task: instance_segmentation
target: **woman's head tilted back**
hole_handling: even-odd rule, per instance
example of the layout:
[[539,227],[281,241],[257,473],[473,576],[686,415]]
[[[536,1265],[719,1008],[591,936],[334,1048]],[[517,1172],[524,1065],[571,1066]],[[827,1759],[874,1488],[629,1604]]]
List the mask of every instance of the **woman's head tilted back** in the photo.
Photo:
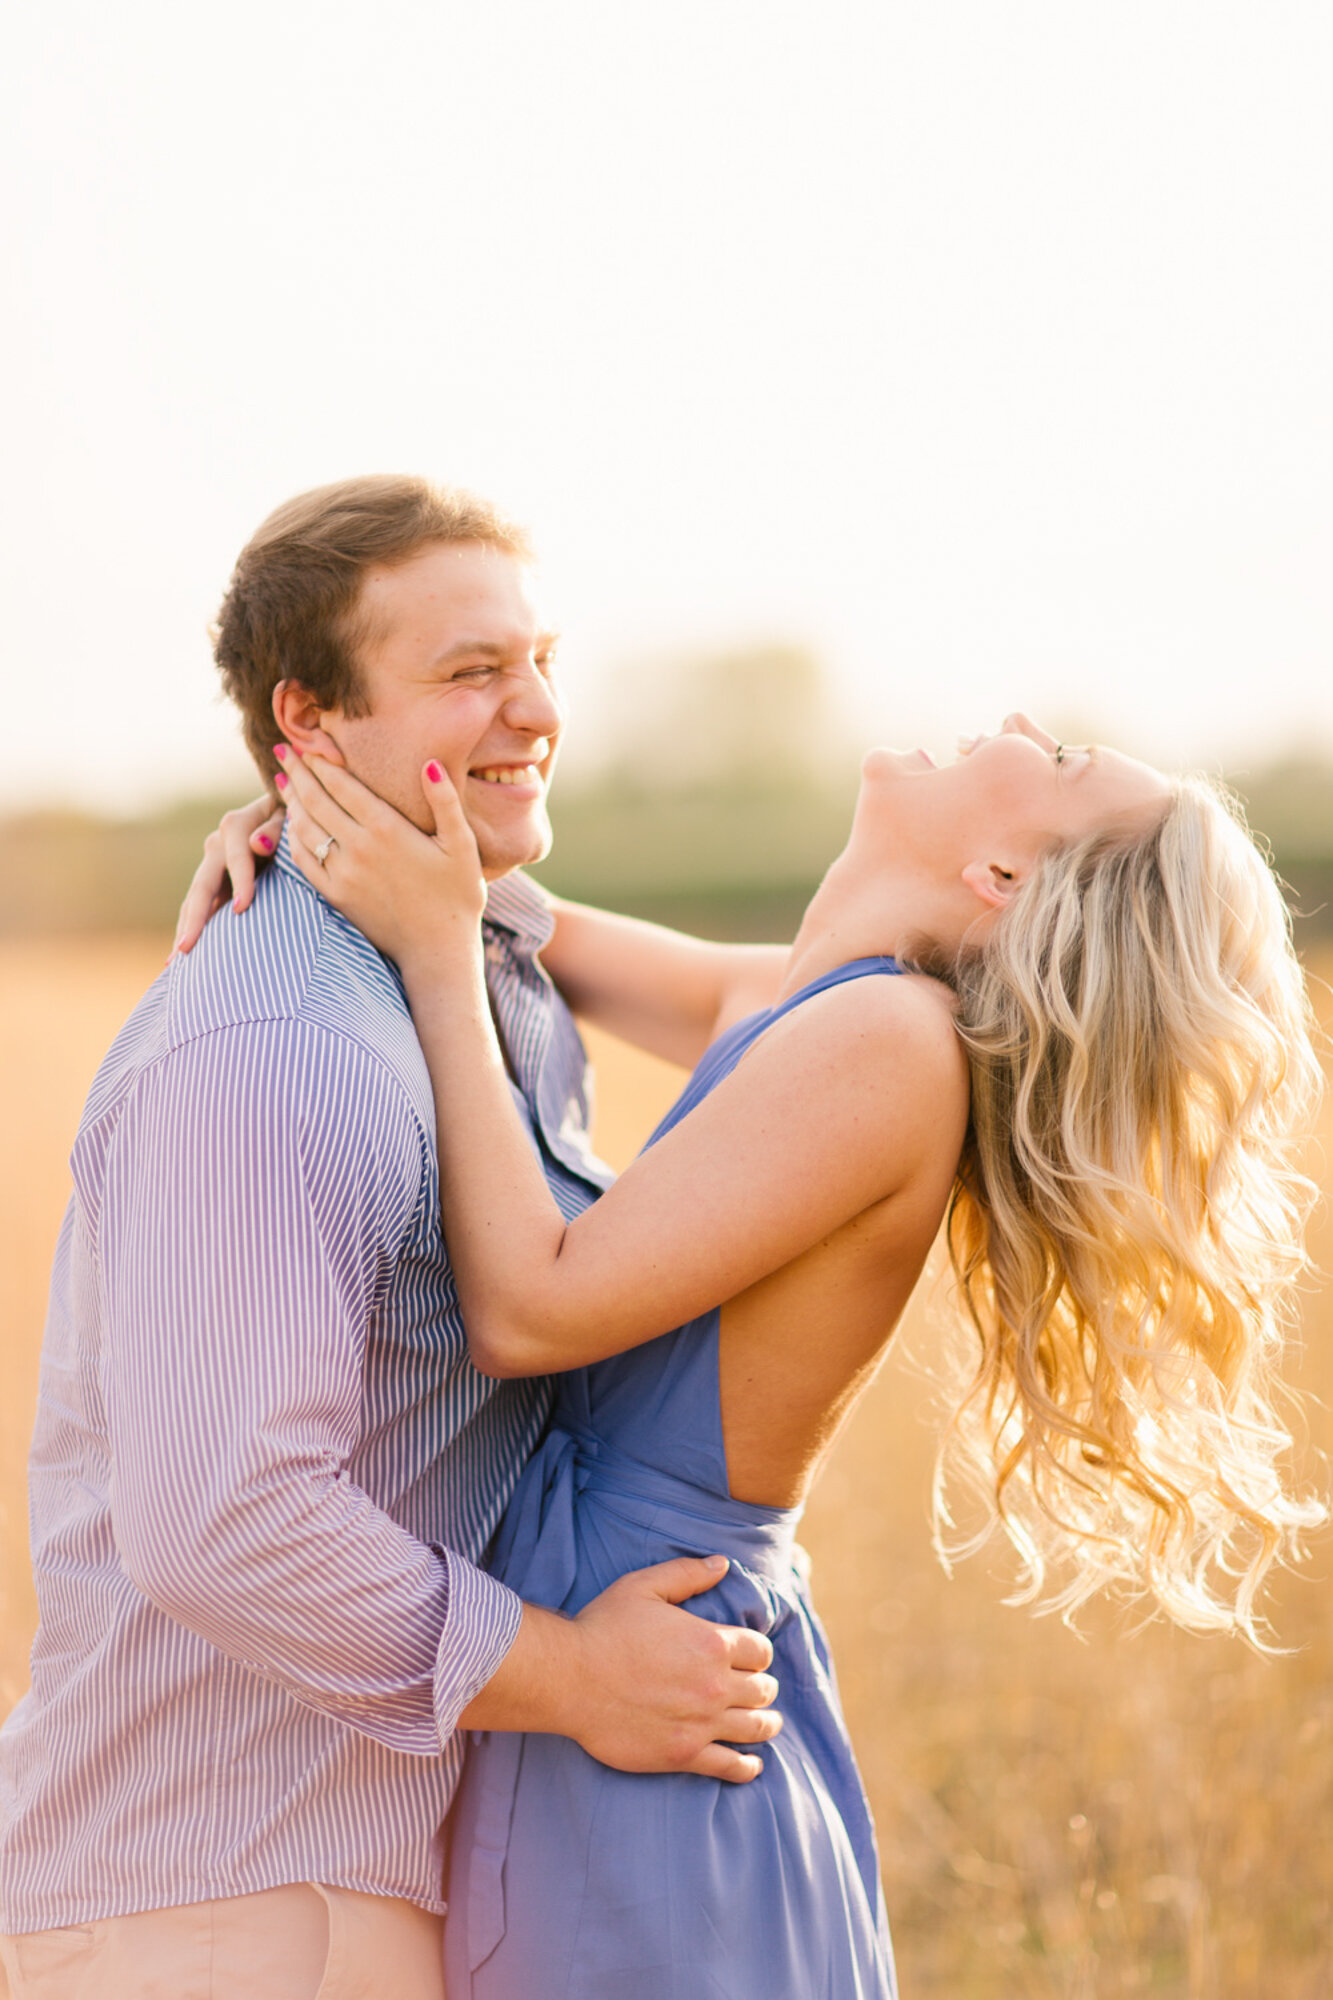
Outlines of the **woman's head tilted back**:
[[[948,1222],[951,1251],[975,1345],[970,1385],[943,1449],[941,1496],[959,1473],[1002,1522],[1026,1566],[1024,1594],[1069,1611],[1104,1586],[1144,1592],[1181,1623],[1254,1631],[1254,1592],[1264,1572],[1324,1510],[1287,1492],[1283,1462],[1289,1442],[1272,1409],[1276,1366],[1305,1257],[1301,1243],[1310,1190],[1291,1158],[1319,1097],[1309,1007],[1280,890],[1230,799],[1207,780],[1142,779],[1052,831],[1044,846],[1009,870],[1000,851],[970,885],[990,911],[950,955],[973,1090],[972,1125]],[[1079,756],[1087,783],[1099,759],[1050,747],[1058,772]]]

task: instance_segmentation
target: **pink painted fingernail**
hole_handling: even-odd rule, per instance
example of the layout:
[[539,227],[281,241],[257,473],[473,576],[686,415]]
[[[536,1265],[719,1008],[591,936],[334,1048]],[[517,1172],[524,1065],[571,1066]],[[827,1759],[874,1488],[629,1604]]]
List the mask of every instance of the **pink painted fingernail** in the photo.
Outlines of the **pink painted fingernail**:
[[274,746],[274,755],[277,760],[284,761],[288,753],[286,744],[279,743]]
[[284,772],[278,772],[275,777],[275,782],[278,788],[285,791],[289,784],[289,780],[287,776]]
[[443,774],[441,768],[438,763],[433,760],[427,764],[426,773],[428,780],[433,783],[441,783]]
[[270,853],[273,851],[274,843],[269,835],[262,833],[258,835],[258,843],[265,853]]

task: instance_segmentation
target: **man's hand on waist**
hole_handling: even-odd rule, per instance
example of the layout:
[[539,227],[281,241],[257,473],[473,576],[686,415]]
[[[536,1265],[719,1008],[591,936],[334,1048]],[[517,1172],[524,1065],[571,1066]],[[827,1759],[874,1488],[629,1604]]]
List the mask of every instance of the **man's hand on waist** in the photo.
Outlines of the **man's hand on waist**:
[[683,1557],[620,1577],[573,1619],[525,1604],[519,1635],[497,1672],[461,1714],[460,1727],[566,1734],[601,1762],[629,1772],[691,1772],[733,1782],[747,1782],[763,1770],[760,1757],[732,1746],[770,1741],[782,1726],[773,1707],[778,1685],[768,1672],[773,1648],[765,1636],[750,1629],[716,1624],[679,1608],[686,1599],[714,1587],[726,1571],[722,1559]]

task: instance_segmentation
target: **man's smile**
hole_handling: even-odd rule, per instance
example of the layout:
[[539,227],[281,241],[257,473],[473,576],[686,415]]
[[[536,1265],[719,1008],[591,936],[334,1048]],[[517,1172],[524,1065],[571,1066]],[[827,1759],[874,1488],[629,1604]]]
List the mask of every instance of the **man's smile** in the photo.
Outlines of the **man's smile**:
[[524,799],[543,796],[553,757],[553,746],[550,736],[534,740],[523,756],[489,760],[469,768],[468,779],[483,785],[514,790]]
[[540,787],[543,781],[541,766],[534,762],[514,765],[495,765],[482,767],[468,773],[470,777],[483,783],[504,786]]

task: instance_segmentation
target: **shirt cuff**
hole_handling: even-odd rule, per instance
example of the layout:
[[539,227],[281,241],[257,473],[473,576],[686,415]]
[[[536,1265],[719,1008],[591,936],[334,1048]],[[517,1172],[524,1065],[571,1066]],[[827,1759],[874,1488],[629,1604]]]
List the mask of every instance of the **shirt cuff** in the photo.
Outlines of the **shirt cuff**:
[[518,1636],[523,1610],[522,1600],[512,1589],[447,1549],[435,1546],[447,1572],[448,1610],[436,1657],[434,1677],[435,1721],[442,1745],[456,1729],[460,1713],[495,1673]]

